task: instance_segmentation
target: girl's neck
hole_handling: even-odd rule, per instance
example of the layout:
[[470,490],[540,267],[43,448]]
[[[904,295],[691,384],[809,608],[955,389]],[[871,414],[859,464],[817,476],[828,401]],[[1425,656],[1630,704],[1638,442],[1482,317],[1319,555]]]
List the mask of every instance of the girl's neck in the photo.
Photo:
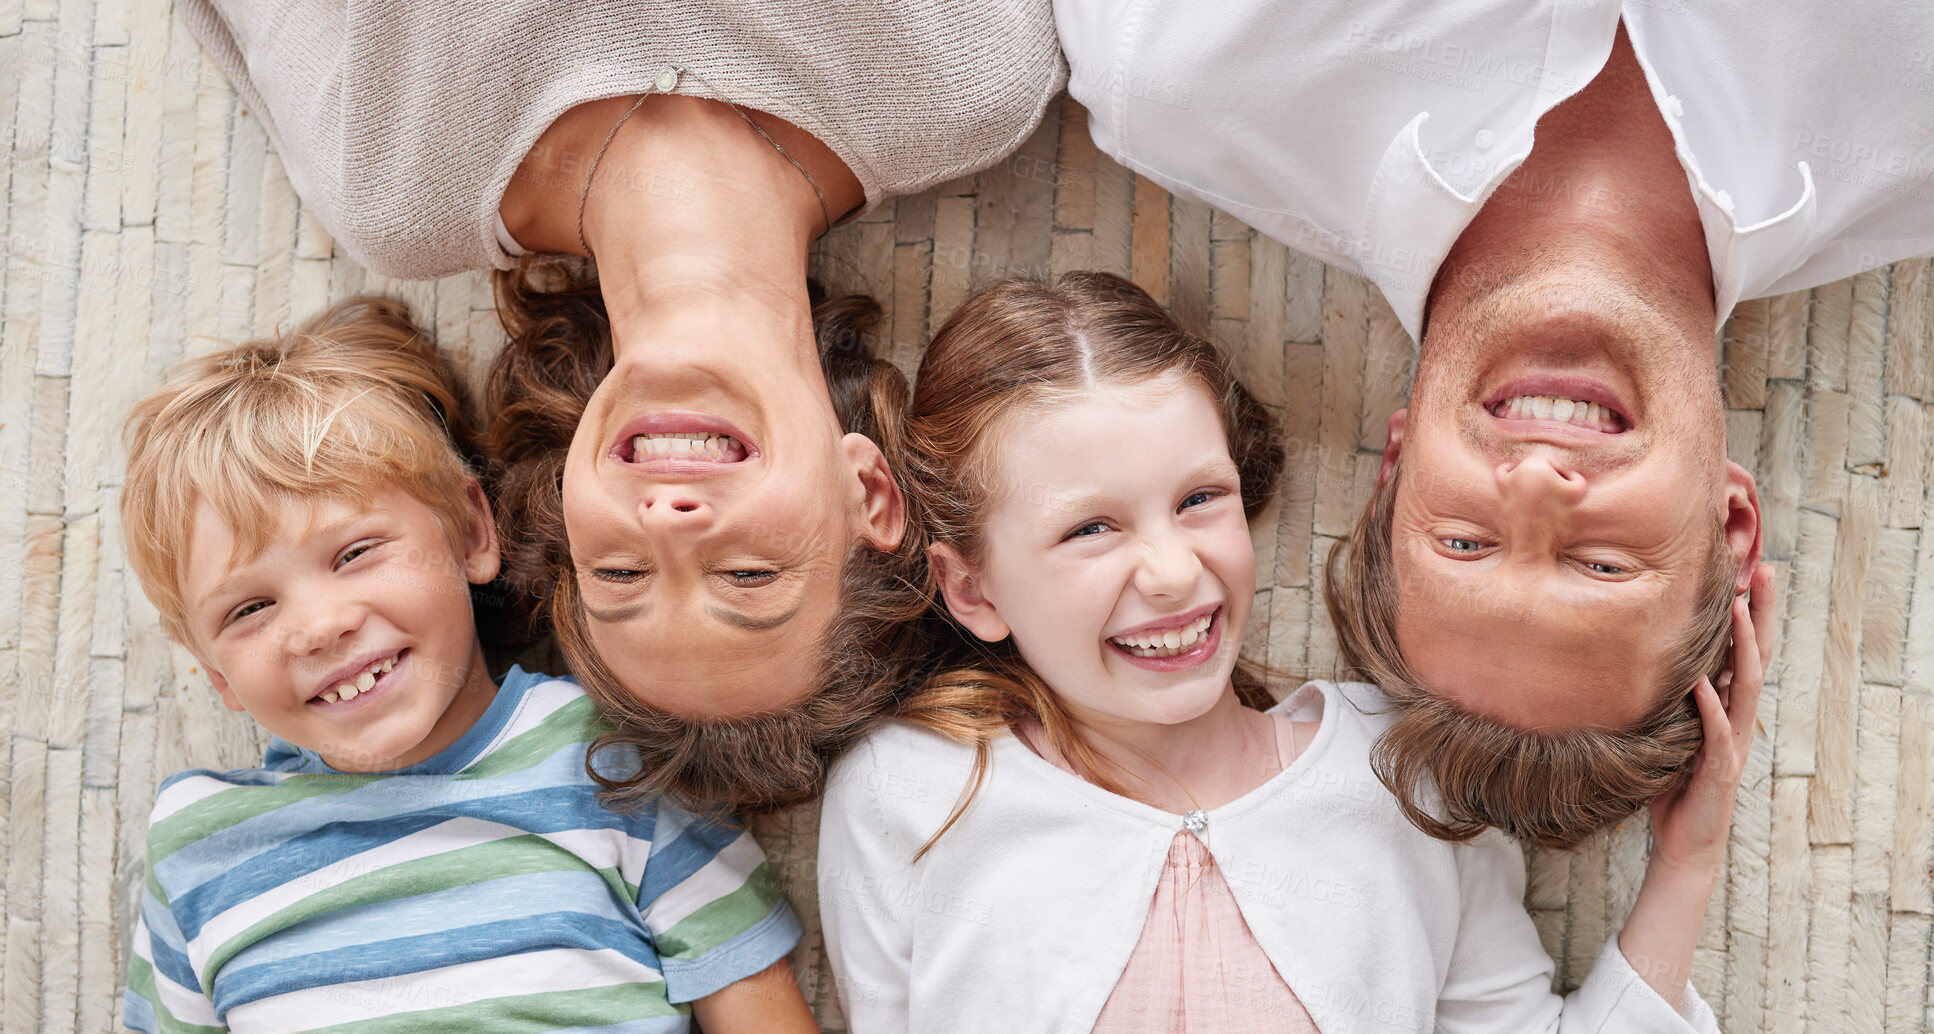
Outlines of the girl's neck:
[[[1277,718],[1241,704],[1232,684],[1207,713],[1178,724],[1131,722],[1085,713],[1071,713],[1083,738],[1103,763],[1105,773],[1137,798],[1163,810],[1179,814],[1196,809],[1209,810],[1233,801],[1275,777],[1292,759],[1278,750]],[[1037,725],[1027,728],[1024,743],[1061,767],[1074,771],[1067,760],[1058,758]]]

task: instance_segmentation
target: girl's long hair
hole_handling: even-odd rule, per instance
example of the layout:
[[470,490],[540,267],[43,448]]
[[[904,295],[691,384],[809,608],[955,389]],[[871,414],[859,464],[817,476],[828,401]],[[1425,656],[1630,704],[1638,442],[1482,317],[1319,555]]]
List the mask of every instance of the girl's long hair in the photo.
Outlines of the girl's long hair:
[[[1245,517],[1254,517],[1272,498],[1284,456],[1280,436],[1268,411],[1235,380],[1225,359],[1209,342],[1182,329],[1148,294],[1120,276],[1081,271],[1050,280],[1023,276],[999,282],[972,295],[940,328],[922,362],[902,438],[903,475],[922,546],[944,542],[975,568],[984,562],[983,522],[992,504],[991,461],[1016,415],[1072,401],[1100,386],[1144,384],[1179,377],[1200,383],[1217,401],[1231,456],[1237,465]],[[961,818],[985,781],[993,736],[1024,722],[1038,723],[1049,745],[1082,776],[1113,793],[1135,798],[1136,793],[1116,779],[1067,709],[1006,641],[988,645],[955,625],[953,636],[942,636],[936,671],[898,708],[897,717],[977,749],[971,779],[944,825],[921,849],[916,860]],[[1250,706],[1267,707],[1271,699],[1253,670],[1237,669],[1237,692]],[[936,616],[945,617],[930,565],[926,585]]]

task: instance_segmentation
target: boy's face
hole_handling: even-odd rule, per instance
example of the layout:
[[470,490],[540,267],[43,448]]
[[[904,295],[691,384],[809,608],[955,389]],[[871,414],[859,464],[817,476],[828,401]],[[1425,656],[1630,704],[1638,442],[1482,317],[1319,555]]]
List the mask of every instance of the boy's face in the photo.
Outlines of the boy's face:
[[277,528],[258,557],[238,557],[234,531],[204,499],[197,506],[182,585],[193,649],[229,709],[243,710],[277,737],[320,753],[331,766],[344,771],[386,771],[420,763],[457,740],[486,710],[494,694],[472,618],[469,587],[494,578],[500,560],[487,504],[473,483],[471,519],[458,535],[460,556],[431,509],[400,488],[385,487],[366,505],[329,498],[286,498],[275,513]]

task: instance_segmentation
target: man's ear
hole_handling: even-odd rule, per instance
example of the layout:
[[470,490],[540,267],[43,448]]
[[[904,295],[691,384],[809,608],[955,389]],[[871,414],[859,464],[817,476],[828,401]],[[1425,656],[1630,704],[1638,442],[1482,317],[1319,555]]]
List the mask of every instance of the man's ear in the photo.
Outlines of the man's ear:
[[933,543],[928,548],[929,562],[949,611],[958,621],[978,638],[988,642],[998,642],[1008,637],[1010,630],[991,601],[984,595],[978,575],[971,570],[956,549],[946,543]]
[[240,712],[247,710],[223,674],[204,663],[203,667],[223,703],[229,710]]
[[1400,408],[1393,413],[1388,421],[1388,438],[1377,477],[1377,485],[1382,486],[1391,475],[1396,465],[1401,448],[1407,417],[1407,408]]
[[501,562],[492,509],[479,482],[471,477],[467,487],[470,512],[463,535],[463,568],[466,579],[470,584],[483,585],[495,578],[501,566]]
[[1763,543],[1763,529],[1755,482],[1752,474],[1735,462],[1726,463],[1724,494],[1727,509],[1724,528],[1726,547],[1734,567],[1735,577],[1735,594],[1749,590],[1752,577],[1761,560]]
[[861,492],[859,533],[874,549],[890,553],[898,547],[904,535],[906,518],[904,498],[886,460],[876,443],[862,433],[847,433],[841,443],[847,459],[857,476]]

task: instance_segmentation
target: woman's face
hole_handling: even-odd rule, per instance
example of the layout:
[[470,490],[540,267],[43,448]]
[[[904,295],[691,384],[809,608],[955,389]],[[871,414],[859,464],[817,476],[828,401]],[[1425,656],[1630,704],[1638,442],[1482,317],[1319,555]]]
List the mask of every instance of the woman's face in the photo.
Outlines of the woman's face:
[[[883,457],[869,438],[841,431],[817,363],[775,367],[771,349],[739,349],[722,336],[745,324],[702,311],[655,326],[650,341],[631,341],[588,403],[566,458],[562,497],[567,535],[592,645],[611,672],[641,701],[690,719],[743,715],[789,706],[812,692],[820,641],[836,615],[843,564],[856,544],[890,551],[900,541],[903,509]],[[805,346],[788,352],[812,358],[809,323],[776,329],[806,336]]]

